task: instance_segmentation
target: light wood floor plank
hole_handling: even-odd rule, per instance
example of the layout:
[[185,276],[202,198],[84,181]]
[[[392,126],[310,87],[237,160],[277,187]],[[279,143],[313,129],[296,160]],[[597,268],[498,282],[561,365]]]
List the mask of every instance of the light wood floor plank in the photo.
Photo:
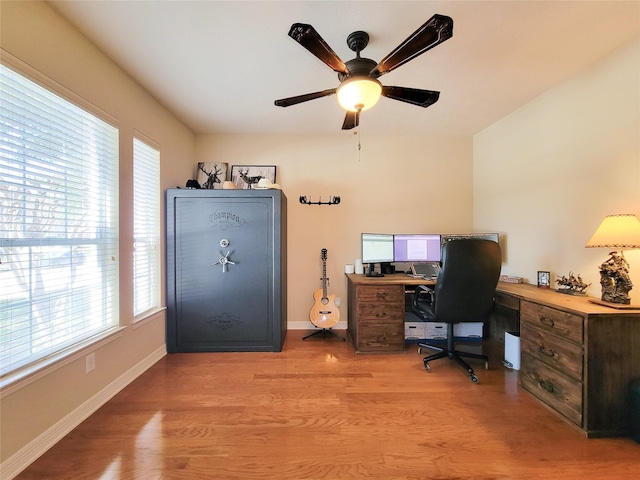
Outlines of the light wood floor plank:
[[302,342],[302,336],[309,332],[289,331],[282,353],[224,353],[178,354],[166,356],[23,472],[18,479],[216,479],[225,480],[268,479],[344,479],[367,478],[395,480],[439,479],[640,479],[640,445],[628,438],[590,440],[518,387],[518,374],[502,367],[500,347],[484,346],[492,356],[488,372],[477,363],[478,385],[472,384],[461,368],[445,359],[432,362],[430,373],[425,372],[415,346],[402,353],[387,355],[355,355],[349,343],[318,337]]

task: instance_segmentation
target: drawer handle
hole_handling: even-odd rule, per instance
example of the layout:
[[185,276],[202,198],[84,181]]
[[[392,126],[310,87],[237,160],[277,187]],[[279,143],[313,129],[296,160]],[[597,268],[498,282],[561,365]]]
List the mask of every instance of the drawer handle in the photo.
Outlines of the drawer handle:
[[544,325],[546,325],[550,327],[554,327],[554,323],[553,319],[548,318],[542,315],[539,316],[539,321]]
[[554,392],[554,388],[552,383],[544,380],[540,380],[539,383],[540,387],[547,391],[548,392],[552,393]]
[[556,352],[552,349],[547,349],[544,345],[540,345],[539,348],[539,352],[550,357],[554,357],[556,356]]
[[387,293],[384,291],[378,291],[377,293],[376,291],[376,296],[379,297],[384,297],[382,298],[386,297]]
[[386,312],[376,312],[376,317],[378,318],[382,318],[386,317]]

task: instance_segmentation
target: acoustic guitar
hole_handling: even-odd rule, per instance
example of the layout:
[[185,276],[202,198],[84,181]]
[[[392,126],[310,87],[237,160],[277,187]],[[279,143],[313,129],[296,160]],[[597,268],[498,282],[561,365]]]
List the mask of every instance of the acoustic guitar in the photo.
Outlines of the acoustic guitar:
[[323,275],[321,279],[323,283],[323,287],[315,291],[313,296],[315,302],[310,312],[310,320],[313,325],[319,328],[328,329],[336,325],[340,319],[340,314],[339,310],[335,304],[335,295],[327,295],[327,289],[329,280],[326,275],[327,248],[321,249],[321,257],[323,264]]

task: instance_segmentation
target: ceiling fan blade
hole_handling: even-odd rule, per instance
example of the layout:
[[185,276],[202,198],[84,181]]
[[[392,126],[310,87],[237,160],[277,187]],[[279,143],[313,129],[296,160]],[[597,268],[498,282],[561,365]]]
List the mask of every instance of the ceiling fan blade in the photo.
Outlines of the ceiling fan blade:
[[275,106],[287,107],[315,99],[330,95],[335,94],[337,88],[329,89],[317,92],[296,96],[283,99],[275,100]]
[[355,112],[347,111],[345,118],[343,123],[342,130],[349,130],[359,126],[359,116],[360,112]]
[[288,35],[328,66],[338,73],[348,74],[349,72],[345,64],[310,24],[294,23],[291,27]]
[[386,97],[426,108],[438,101],[440,92],[427,90],[393,86],[383,86],[381,94]]
[[379,63],[370,73],[372,77],[376,78],[393,70],[452,37],[453,31],[453,21],[450,17],[436,14],[384,58]]

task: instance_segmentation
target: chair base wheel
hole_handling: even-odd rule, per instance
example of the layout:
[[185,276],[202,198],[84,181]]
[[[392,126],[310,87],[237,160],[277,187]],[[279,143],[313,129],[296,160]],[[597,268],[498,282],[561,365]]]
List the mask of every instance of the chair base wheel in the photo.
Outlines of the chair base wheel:
[[[418,346],[418,353],[421,353],[423,349],[427,348],[437,350],[437,353],[423,357],[423,362],[425,371],[430,372],[429,362],[442,358],[446,358],[453,360],[463,368],[473,383],[478,383],[478,378],[473,369],[464,359],[468,358],[480,360],[484,363],[485,370],[489,370],[489,358],[485,355],[464,351],[455,350],[454,341],[448,341],[447,346],[435,345],[427,343],[420,343]],[[448,331],[449,338],[453,338],[452,324],[449,324]]]

